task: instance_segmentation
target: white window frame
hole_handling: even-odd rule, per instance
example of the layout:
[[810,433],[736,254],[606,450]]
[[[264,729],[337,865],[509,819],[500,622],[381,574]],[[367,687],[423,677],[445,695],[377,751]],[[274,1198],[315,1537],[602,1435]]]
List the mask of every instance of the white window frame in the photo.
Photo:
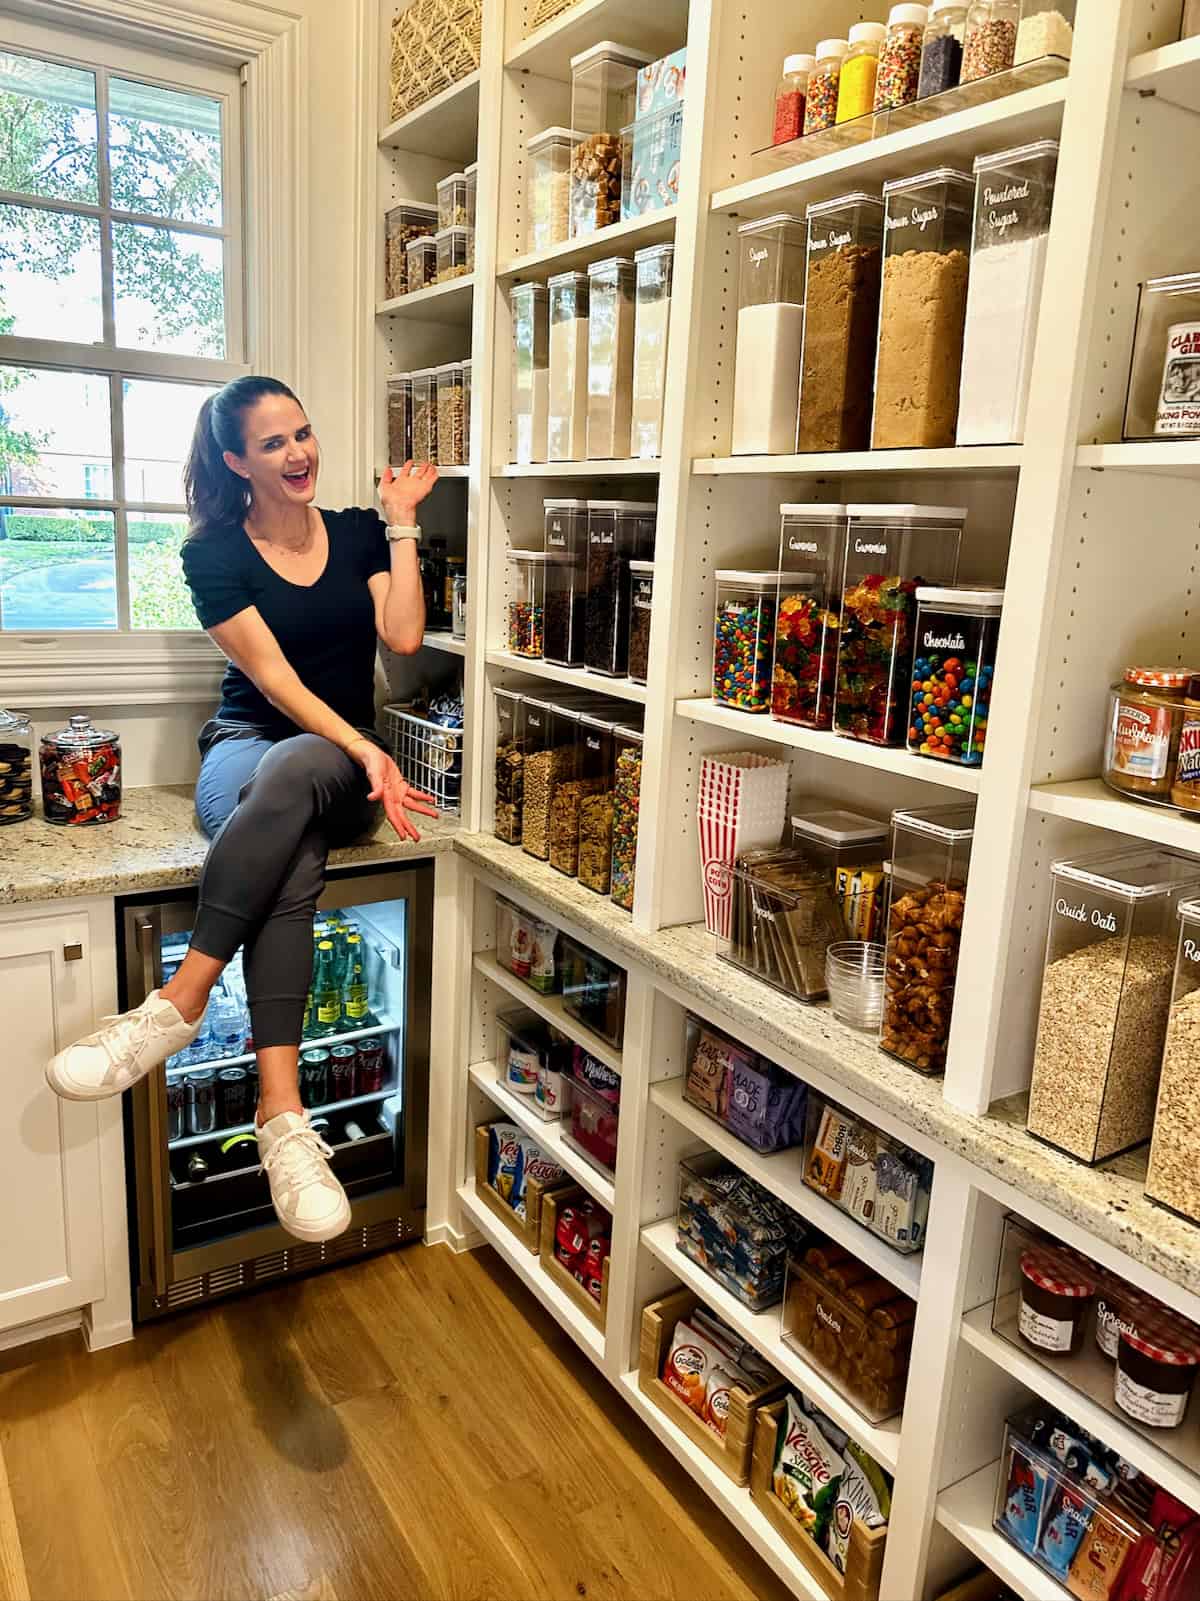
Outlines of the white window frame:
[[[254,368],[280,377],[302,391],[306,351],[298,309],[305,303],[307,200],[299,159],[306,131],[304,19],[241,0],[34,0],[0,0],[0,45],[181,87],[203,86],[205,62],[240,69],[246,97],[240,107],[226,80],[209,77],[243,120],[241,171],[233,164],[236,140],[226,137],[226,217],[244,217],[245,250],[226,249],[230,340],[241,339],[245,359],[218,361],[10,338],[0,341],[0,359],[17,362],[159,378],[169,373],[178,380],[220,382]],[[73,632],[0,635],[0,706],[59,707],[85,696],[90,702],[113,706],[207,701],[214,695],[224,661],[207,636],[198,632]],[[264,270],[287,263],[283,278],[266,281]]]

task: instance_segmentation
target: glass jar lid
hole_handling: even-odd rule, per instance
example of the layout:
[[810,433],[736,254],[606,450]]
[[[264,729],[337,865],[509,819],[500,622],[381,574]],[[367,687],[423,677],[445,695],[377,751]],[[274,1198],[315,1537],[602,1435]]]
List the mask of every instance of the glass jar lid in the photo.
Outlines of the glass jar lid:
[[1126,682],[1142,687],[1175,690],[1186,689],[1194,675],[1191,669],[1133,666],[1125,669],[1123,677]]
[[0,734],[6,733],[19,734],[30,734],[32,730],[31,719],[25,714],[15,711],[10,711],[0,708]]
[[119,737],[114,731],[94,728],[89,714],[76,714],[69,717],[67,728],[43,736],[41,744],[49,746],[58,746],[76,749],[88,749],[109,743],[115,743]]

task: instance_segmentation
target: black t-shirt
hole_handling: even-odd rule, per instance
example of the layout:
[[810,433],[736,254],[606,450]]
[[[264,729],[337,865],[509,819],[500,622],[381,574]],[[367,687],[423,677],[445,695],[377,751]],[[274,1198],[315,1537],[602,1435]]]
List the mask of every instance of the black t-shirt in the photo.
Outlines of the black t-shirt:
[[[390,570],[390,559],[382,520],[374,511],[354,508],[320,512],[327,531],[329,552],[325,570],[312,586],[295,585],[274,572],[241,526],[209,530],[184,542],[182,562],[200,624],[207,630],[219,625],[254,605],[304,685],[354,727],[369,728],[375,724],[374,667],[377,645],[374,608],[367,581],[373,574]],[[300,732],[295,725],[269,703],[247,675],[231,663],[223,679],[219,718],[254,724],[277,738]]]

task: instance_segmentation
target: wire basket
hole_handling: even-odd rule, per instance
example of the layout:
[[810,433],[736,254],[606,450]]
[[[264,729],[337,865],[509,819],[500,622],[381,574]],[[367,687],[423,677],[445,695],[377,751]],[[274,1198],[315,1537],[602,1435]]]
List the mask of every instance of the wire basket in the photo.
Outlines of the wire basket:
[[403,777],[413,786],[429,793],[440,811],[455,814],[460,813],[463,764],[464,730],[453,728],[419,717],[396,706],[384,707],[389,726],[393,758]]

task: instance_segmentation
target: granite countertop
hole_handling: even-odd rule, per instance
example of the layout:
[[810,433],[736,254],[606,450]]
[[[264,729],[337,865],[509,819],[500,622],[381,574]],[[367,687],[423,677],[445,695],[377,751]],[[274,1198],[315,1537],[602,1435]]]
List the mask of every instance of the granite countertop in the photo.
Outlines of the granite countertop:
[[[75,828],[48,826],[39,817],[0,830],[0,905],[117,895],[153,889],[187,886],[197,882],[208,844],[195,819],[192,786],[161,786],[127,789],[120,819],[111,825]],[[331,865],[346,866],[426,857],[449,850],[461,825],[456,817],[416,820],[422,836],[420,844],[400,841],[382,816],[374,833],[351,846],[331,853]]]

